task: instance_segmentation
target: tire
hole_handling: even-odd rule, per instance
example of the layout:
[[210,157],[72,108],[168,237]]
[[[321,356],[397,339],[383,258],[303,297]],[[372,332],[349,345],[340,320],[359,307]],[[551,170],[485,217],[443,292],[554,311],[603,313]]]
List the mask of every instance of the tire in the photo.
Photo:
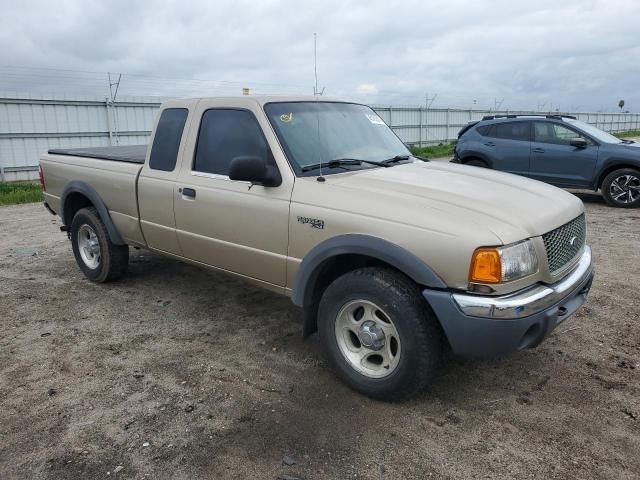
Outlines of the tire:
[[609,173],[602,182],[601,189],[602,194],[606,202],[611,206],[621,208],[635,208],[640,207],[640,171],[630,168],[622,168]]
[[463,163],[466,165],[473,166],[484,168],[488,168],[488,164],[483,161],[479,159],[472,159]]
[[[426,388],[434,377],[440,365],[443,348],[443,335],[437,319],[424,299],[418,286],[405,276],[391,269],[369,267],[352,271],[340,277],[328,286],[321,298],[318,311],[318,324],[321,343],[331,365],[343,381],[355,390],[367,396],[383,400],[400,400]],[[383,335],[381,340],[380,332],[384,327]],[[371,344],[369,349],[365,344]]]
[[115,280],[123,275],[127,270],[129,254],[128,245],[113,245],[106,229],[95,208],[83,208],[78,211],[73,218],[70,229],[70,234],[73,252],[77,263],[80,269],[89,280],[99,283]]

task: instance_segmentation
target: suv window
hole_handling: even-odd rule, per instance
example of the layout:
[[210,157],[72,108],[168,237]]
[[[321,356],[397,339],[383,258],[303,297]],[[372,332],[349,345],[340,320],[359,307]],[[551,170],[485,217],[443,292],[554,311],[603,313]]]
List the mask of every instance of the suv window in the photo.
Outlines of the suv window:
[[528,141],[530,140],[530,122],[522,121],[517,122],[508,122],[482,126],[477,129],[480,134],[484,136],[513,140]]
[[270,160],[271,154],[265,138],[257,121],[252,113],[245,110],[223,109],[211,109],[204,112],[199,131],[193,167],[194,171],[209,173],[227,176],[232,159],[239,156],[256,156]]
[[521,121],[519,122],[514,122],[502,123],[495,125],[495,137],[505,139],[525,141],[530,141],[530,122]]
[[559,124],[551,122],[534,122],[534,141],[544,143],[567,145],[569,145],[571,140],[572,139],[581,137],[576,131]]
[[491,128],[491,125],[485,125],[483,126],[477,127],[476,130],[480,135],[484,136],[488,136],[489,133]]
[[166,171],[169,172],[174,170],[176,164],[178,152],[185,124],[188,114],[188,110],[183,108],[168,108],[163,111],[158,122],[151,151],[149,165],[150,169]]

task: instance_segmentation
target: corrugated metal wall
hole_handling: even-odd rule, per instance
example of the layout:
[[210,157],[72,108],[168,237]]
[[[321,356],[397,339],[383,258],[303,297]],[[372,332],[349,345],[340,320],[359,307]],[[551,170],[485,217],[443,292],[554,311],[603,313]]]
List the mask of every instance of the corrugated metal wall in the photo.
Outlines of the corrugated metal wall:
[[[105,98],[87,97],[55,96],[1,95],[0,100],[0,172],[7,181],[36,177],[39,156],[51,148],[139,144],[147,142],[160,102],[158,98],[140,97],[121,98],[112,105]],[[470,121],[477,120],[488,114],[519,114],[532,112],[516,111],[491,112],[485,110],[429,109],[413,107],[373,106],[377,112],[396,132],[402,140],[411,145],[422,145],[456,139],[459,130]],[[579,113],[573,115],[604,130],[615,132],[640,129],[640,114],[610,113]]]
[[139,144],[147,142],[160,102],[156,99],[132,97],[120,99],[112,105],[105,98],[64,96],[30,97],[26,95],[15,96],[3,95],[0,99],[0,167],[6,181],[32,178],[37,177],[37,166],[40,155],[51,148],[78,147]]
[[[529,111],[499,111],[451,109],[430,109],[407,107],[394,107],[372,106],[385,122],[390,125],[404,142],[413,145],[422,145],[456,139],[458,131],[470,121],[480,120],[485,115],[523,114],[534,113]],[[605,131],[616,132],[640,129],[640,114],[632,113],[580,113],[562,112],[563,114],[576,116],[580,120],[592,124]]]

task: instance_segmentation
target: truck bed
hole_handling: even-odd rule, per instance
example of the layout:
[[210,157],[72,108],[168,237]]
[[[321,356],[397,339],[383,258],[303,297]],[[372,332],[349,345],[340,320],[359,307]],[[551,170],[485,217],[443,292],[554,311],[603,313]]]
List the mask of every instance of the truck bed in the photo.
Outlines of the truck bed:
[[51,149],[47,152],[50,154],[85,157],[104,160],[118,161],[130,163],[144,164],[147,148],[147,144],[143,145],[135,145],[119,146],[99,147],[60,149]]

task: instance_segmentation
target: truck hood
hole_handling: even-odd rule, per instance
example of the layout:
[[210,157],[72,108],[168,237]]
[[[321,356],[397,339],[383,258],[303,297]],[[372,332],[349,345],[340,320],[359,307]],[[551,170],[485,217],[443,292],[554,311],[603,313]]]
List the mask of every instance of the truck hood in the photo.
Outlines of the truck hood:
[[[466,222],[482,229],[488,229],[505,244],[531,237],[539,236],[564,224],[581,214],[584,210],[582,202],[572,194],[547,184],[524,177],[481,168],[442,162],[415,162],[387,168],[366,169],[328,177],[333,185],[374,195],[373,209],[380,202],[396,206],[394,220],[412,223],[411,218],[402,218],[407,202],[420,207],[421,211],[438,210],[456,218],[460,222]],[[424,217],[418,221],[424,223]]]

